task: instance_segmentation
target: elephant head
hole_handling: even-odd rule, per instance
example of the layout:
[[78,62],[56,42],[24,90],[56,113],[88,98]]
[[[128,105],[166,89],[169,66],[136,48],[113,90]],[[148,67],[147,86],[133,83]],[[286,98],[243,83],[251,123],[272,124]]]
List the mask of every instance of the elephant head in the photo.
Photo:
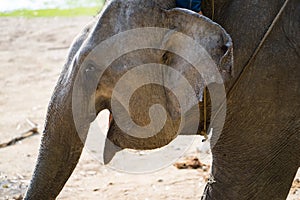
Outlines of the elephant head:
[[[38,160],[32,180],[25,199],[48,199],[55,198],[59,193],[75,167],[82,151],[90,124],[103,109],[109,109],[113,114],[114,119],[108,131],[105,156],[108,161],[113,156],[113,152],[123,148],[140,149],[153,149],[168,145],[179,133],[190,134],[196,134],[198,127],[200,114],[192,111],[200,109],[198,104],[205,86],[213,82],[219,82],[230,77],[232,70],[232,43],[229,36],[222,27],[208,19],[191,11],[175,8],[175,1],[153,0],[149,1],[135,0],[125,1],[115,0],[108,2],[95,21],[88,25],[75,40],[70,49],[67,62],[57,84],[48,109],[47,119]],[[186,121],[182,123],[182,115]]]

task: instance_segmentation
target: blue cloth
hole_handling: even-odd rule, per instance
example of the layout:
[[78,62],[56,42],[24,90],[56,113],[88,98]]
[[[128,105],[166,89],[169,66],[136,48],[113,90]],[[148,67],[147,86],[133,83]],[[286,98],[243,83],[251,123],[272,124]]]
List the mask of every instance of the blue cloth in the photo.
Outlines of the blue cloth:
[[202,0],[176,0],[176,3],[177,7],[188,9],[193,11],[197,12],[197,13],[201,11],[201,4]]

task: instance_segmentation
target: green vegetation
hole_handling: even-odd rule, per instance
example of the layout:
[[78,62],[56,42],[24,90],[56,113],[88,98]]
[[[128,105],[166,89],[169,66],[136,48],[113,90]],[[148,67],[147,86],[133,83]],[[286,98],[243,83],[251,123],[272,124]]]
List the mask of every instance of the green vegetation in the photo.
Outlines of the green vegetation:
[[61,16],[65,17],[72,16],[88,16],[95,15],[100,11],[103,5],[101,5],[101,7],[85,7],[66,9],[53,9],[33,10],[18,10],[10,12],[0,12],[0,17],[26,17],[50,17]]

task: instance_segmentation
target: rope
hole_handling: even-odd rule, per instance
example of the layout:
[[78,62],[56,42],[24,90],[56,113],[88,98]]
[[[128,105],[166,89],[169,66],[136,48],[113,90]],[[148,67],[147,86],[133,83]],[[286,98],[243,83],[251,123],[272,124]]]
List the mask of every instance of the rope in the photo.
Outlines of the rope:
[[245,72],[249,67],[252,63],[254,59],[257,55],[262,46],[273,29],[279,18],[283,12],[286,6],[289,1],[290,0],[286,0],[285,2],[272,22],[264,36],[253,54],[245,66],[240,74],[240,75],[234,84],[229,91],[228,94],[232,93],[231,92],[237,85],[238,84],[245,73]]
[[207,129],[206,125],[208,124],[206,124],[207,120],[207,89],[205,86],[204,91],[204,98],[203,96],[204,100],[204,123],[205,121],[204,126],[204,130],[206,133]]
[[207,128],[207,89],[205,86],[203,93],[203,102],[204,106],[203,110],[204,120],[203,119],[204,127],[203,129],[199,134],[203,136],[205,138],[201,141],[203,142],[207,140],[208,139]]
[[[203,142],[207,140],[208,139],[207,126],[207,89],[205,86],[203,93],[203,102],[204,106],[203,110],[204,108],[203,114],[204,120],[203,118],[204,127],[202,131],[199,133],[205,138],[201,141]],[[214,20],[214,13],[215,11],[214,0],[212,0],[212,20]]]
[[[236,87],[241,80],[246,71],[252,63],[260,50],[262,46],[273,29],[278,20],[282,14],[283,12],[290,0],[286,0],[277,14],[266,32],[264,35],[264,36],[257,47],[253,54],[245,66],[237,79],[231,88],[229,89],[227,97],[228,96],[229,96]],[[219,113],[222,108],[225,104],[225,101],[224,101],[217,111],[215,115],[213,116],[212,121],[214,121],[216,117]],[[215,0],[211,0],[213,1]]]
[[212,0],[212,20],[214,20],[215,12],[215,5],[214,0]]

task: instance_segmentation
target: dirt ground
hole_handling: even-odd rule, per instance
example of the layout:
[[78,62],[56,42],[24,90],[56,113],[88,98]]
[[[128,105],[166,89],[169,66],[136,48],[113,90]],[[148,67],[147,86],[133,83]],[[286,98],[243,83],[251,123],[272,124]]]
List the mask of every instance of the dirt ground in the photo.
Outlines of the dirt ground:
[[[38,130],[42,132],[48,103],[64,62],[68,47],[76,35],[92,17],[77,17],[73,18],[35,18],[31,19],[15,18],[0,18],[0,62],[0,144],[18,136],[23,132],[29,129],[28,119],[38,124]],[[166,199],[170,200],[185,199],[200,199],[209,173],[207,167],[196,169],[178,169],[172,165],[156,172],[151,174],[134,175],[113,170],[104,166],[85,150],[76,169],[57,199],[98,199],[105,200],[112,199],[149,200]],[[7,199],[18,199],[25,191],[31,177],[37,156],[41,134],[31,137],[8,147],[0,148],[0,200]],[[198,152],[199,146],[193,145],[185,156],[200,156],[200,161],[209,164],[211,156]],[[299,172],[290,191],[289,200],[300,200]],[[107,114],[102,115],[103,129],[108,128],[103,125],[107,123]]]

